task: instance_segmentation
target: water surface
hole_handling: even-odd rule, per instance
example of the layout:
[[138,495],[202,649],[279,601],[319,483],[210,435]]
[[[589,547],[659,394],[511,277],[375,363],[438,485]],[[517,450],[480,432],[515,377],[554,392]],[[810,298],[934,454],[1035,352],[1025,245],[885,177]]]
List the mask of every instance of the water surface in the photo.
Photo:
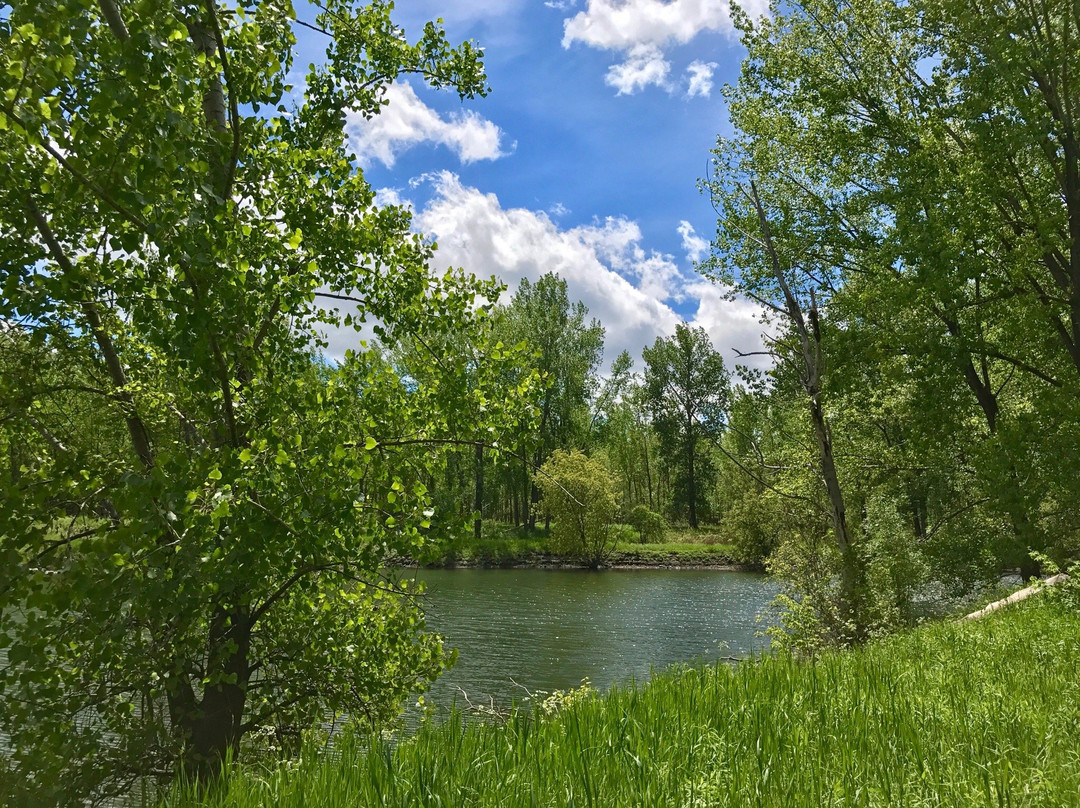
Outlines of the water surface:
[[710,570],[612,570],[599,572],[572,570],[420,570],[414,575],[428,586],[424,601],[429,626],[460,651],[456,666],[440,679],[427,699],[446,706],[463,689],[474,703],[494,698],[496,705],[522,699],[526,691],[568,689],[588,678],[593,686],[603,690],[618,682],[646,680],[652,670],[678,663],[709,661],[721,656],[743,656],[768,646],[760,633],[768,624],[758,620],[775,594],[775,587],[759,574]]

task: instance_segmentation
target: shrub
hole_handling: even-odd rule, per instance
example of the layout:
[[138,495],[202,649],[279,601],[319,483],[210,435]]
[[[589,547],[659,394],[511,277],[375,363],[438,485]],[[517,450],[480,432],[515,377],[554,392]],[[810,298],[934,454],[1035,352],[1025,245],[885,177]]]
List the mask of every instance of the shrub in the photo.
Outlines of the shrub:
[[643,505],[638,505],[632,509],[629,519],[630,524],[637,530],[641,543],[660,543],[664,541],[667,532],[668,526],[663,516],[649,509]]
[[766,560],[780,544],[789,520],[778,497],[770,491],[748,491],[742,496],[731,501],[721,523],[721,531],[727,541],[732,544],[734,557],[742,563],[763,567]]
[[614,547],[614,535],[612,527],[617,508],[615,491],[609,470],[599,458],[590,458],[578,451],[568,452],[557,450],[542,466],[536,482],[543,494],[544,506],[551,515],[553,522],[551,532],[552,544],[554,551],[584,560],[594,566],[598,566]]

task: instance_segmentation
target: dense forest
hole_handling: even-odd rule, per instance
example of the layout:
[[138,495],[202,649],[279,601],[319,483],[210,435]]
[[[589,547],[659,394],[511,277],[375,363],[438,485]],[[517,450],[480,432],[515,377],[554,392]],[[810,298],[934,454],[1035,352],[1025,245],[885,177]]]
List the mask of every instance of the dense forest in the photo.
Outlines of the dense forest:
[[[306,727],[337,713],[378,728],[452,660],[439,637],[427,633],[409,586],[385,565],[450,540],[477,539],[495,522],[548,536],[556,549],[601,561],[612,526],[630,522],[644,539],[674,525],[722,534],[739,562],[767,570],[783,585],[780,642],[801,653],[851,645],[915,625],[927,600],[962,597],[1015,572],[1026,579],[1073,562],[1080,548],[1080,14],[1069,0],[970,4],[953,0],[798,0],[759,18],[732,12],[747,53],[739,79],[726,88],[733,130],[717,141],[699,189],[718,214],[714,242],[697,269],[732,296],[760,307],[764,356],[723,355],[704,330],[684,323],[633,354],[605,355],[605,330],[554,272],[509,288],[462,270],[431,272],[434,244],[414,231],[408,207],[382,204],[346,149],[344,110],[378,116],[389,84],[407,74],[470,99],[488,93],[481,49],[469,42],[454,46],[433,22],[413,41],[391,20],[392,3],[327,0],[314,24],[329,41],[326,63],[310,66],[300,95],[291,95],[296,19],[288,2],[47,1],[0,4],[0,648],[8,653],[0,677],[0,782],[47,783],[58,802],[122,793],[138,780],[185,771],[209,781],[259,725]],[[341,357],[328,354],[327,330],[355,329],[355,346]]]

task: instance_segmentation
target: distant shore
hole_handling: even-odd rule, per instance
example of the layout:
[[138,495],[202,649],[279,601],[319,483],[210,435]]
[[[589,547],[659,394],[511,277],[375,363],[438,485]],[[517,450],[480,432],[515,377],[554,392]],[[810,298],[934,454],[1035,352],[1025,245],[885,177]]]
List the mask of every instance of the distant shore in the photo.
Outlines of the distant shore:
[[545,569],[560,570],[583,569],[616,570],[648,569],[681,570],[761,571],[732,559],[723,548],[695,545],[681,545],[672,549],[643,546],[639,549],[620,547],[596,567],[575,558],[544,552],[530,552],[508,556],[492,556],[477,554],[444,557],[421,561],[410,558],[396,559],[391,566],[406,568],[449,569]]

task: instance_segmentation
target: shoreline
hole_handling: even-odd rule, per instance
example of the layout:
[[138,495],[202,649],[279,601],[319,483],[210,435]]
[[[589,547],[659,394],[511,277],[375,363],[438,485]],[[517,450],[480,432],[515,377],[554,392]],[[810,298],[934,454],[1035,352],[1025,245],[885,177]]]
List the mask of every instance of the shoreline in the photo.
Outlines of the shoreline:
[[763,572],[752,565],[741,564],[725,556],[710,558],[706,555],[682,557],[678,554],[641,554],[619,550],[597,567],[570,557],[551,554],[532,554],[502,558],[485,557],[445,558],[423,562],[409,558],[393,559],[388,566],[405,569],[513,569],[566,570],[668,570],[748,572]]

